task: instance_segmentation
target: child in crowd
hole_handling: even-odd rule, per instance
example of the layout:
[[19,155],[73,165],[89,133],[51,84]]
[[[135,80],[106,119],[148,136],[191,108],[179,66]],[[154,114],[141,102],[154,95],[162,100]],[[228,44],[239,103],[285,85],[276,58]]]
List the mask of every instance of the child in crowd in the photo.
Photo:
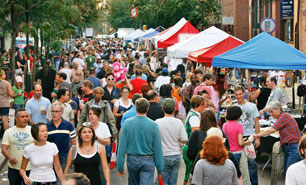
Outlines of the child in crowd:
[[231,106],[227,108],[226,117],[227,122],[223,125],[222,129],[223,131],[226,135],[228,139],[230,146],[230,150],[235,156],[239,164],[240,160],[243,149],[243,146],[248,145],[252,144],[251,143],[250,141],[244,141],[243,138],[243,126],[239,123],[238,122],[240,119],[241,114],[242,116],[242,111],[240,107],[236,106]]

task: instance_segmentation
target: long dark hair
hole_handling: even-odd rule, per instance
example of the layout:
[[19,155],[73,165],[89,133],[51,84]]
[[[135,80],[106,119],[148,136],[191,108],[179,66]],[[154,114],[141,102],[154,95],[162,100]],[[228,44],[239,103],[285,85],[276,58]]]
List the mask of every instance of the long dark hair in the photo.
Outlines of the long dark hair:
[[200,129],[202,132],[206,132],[208,130],[212,127],[217,127],[217,122],[215,114],[215,112],[209,109],[202,111],[201,114]]

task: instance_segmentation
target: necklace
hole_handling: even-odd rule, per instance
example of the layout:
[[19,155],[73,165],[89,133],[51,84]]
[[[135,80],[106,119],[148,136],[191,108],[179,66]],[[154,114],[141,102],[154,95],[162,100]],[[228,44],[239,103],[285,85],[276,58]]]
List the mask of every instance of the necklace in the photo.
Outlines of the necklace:
[[89,147],[89,149],[86,149],[84,146],[84,150],[86,151],[86,154],[89,154],[92,147]]

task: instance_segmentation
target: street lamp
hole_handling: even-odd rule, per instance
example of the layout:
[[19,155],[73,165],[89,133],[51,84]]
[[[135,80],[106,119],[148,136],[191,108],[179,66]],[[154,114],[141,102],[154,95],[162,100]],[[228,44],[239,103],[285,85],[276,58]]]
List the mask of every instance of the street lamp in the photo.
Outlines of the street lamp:
[[202,26],[202,32],[204,29],[204,1],[206,0],[200,0],[201,6],[201,12]]

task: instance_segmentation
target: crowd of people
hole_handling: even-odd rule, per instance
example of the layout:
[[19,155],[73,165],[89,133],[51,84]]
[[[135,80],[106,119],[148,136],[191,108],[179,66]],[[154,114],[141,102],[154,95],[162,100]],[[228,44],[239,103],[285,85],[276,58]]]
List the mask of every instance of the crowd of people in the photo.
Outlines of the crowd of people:
[[[232,97],[228,94],[222,95],[215,86],[216,74],[185,59],[182,64],[177,65],[175,70],[171,70],[169,60],[157,51],[136,51],[132,45],[125,45],[121,39],[87,40],[75,40],[75,46],[71,52],[64,49],[60,52],[51,52],[49,57],[37,71],[32,71],[35,81],[31,92],[24,94],[22,72],[26,67],[26,61],[22,53],[16,55],[16,63],[21,72],[17,74],[13,87],[9,81],[7,70],[0,70],[0,114],[5,132],[2,141],[2,153],[8,160],[8,176],[10,184],[42,185],[65,184],[70,182],[77,184],[112,185],[109,164],[117,154],[116,167],[120,176],[125,176],[124,165],[126,161],[129,185],[150,185],[163,179],[165,185],[175,185],[179,183],[200,185],[209,184],[227,185],[232,184],[259,184],[256,159],[248,158],[243,151],[245,146],[254,145],[256,149],[262,145],[260,137],[279,131],[281,145],[284,151],[284,160],[287,185],[306,183],[305,175],[306,167],[306,136],[302,136],[296,120],[282,110],[283,94],[279,86],[277,77],[271,76],[261,78],[261,87],[253,92],[248,92],[243,85],[234,86]],[[274,124],[263,132],[260,131],[259,119],[270,116],[276,120]],[[178,172],[181,167],[181,155],[186,165],[184,182],[178,182]],[[120,69],[126,68],[127,72],[118,76],[114,68],[114,63],[120,63]],[[8,115],[10,109],[15,109],[15,123],[9,123]],[[220,114],[226,104],[225,124],[221,122]],[[5,53],[6,61],[5,66],[9,68],[9,56]],[[251,137],[256,138],[253,142],[247,139]],[[157,170],[157,180],[155,174],[155,166]],[[35,61],[30,65],[36,65]],[[71,171],[77,172],[71,175]]]

